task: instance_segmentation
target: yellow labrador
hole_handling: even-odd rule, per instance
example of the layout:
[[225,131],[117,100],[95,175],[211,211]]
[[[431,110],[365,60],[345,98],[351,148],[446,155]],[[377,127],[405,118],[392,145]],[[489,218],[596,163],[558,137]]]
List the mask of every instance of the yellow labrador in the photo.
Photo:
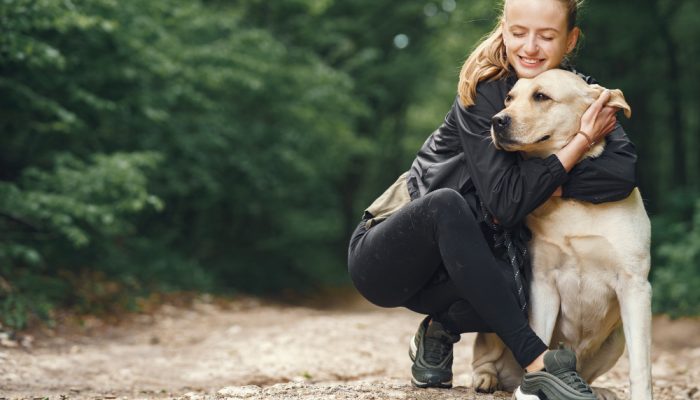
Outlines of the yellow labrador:
[[[528,216],[527,224],[534,234],[530,246],[533,268],[530,302],[530,324],[541,339],[554,348],[561,342],[576,352],[579,372],[589,383],[613,367],[627,344],[630,366],[630,395],[633,400],[652,400],[650,352],[651,342],[651,289],[648,279],[650,264],[650,225],[639,190],[635,189],[628,198],[616,202],[597,204],[553,197]],[[510,119],[507,128],[496,133],[492,130],[492,138],[497,146],[509,151],[522,151],[526,157],[545,157],[556,152],[570,141],[578,130],[580,117],[604,89],[597,85],[589,85],[573,73],[557,69],[545,72],[533,79],[520,79],[513,88],[506,101],[506,108],[496,116]],[[495,334],[478,334],[474,347],[473,386],[478,391],[492,391],[498,388],[512,392],[520,382],[523,372],[509,351]],[[608,104],[622,108],[629,118],[631,111],[619,90],[613,90]],[[611,390],[595,388],[598,398],[608,400],[617,398]],[[598,157],[604,149],[604,140],[588,152],[584,157]]]

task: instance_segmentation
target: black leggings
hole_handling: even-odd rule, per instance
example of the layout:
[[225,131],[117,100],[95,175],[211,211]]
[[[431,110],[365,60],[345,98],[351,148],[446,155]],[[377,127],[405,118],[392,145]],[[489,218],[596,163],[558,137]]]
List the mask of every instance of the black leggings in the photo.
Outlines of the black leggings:
[[349,247],[348,267],[351,278],[358,291],[371,302],[382,307],[403,306],[420,313],[429,315],[454,333],[475,332],[495,332],[511,350],[522,367],[527,366],[548,348],[529,326],[526,317],[522,314],[513,287],[513,277],[508,264],[494,256],[480,228],[475,211],[459,193],[451,189],[440,189],[414,200],[384,221],[368,229],[363,222],[354,230]]

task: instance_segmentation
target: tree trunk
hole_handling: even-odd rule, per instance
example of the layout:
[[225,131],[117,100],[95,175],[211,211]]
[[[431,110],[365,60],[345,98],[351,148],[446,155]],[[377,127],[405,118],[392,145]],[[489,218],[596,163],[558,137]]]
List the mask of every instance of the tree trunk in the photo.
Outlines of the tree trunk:
[[688,181],[685,133],[683,127],[682,91],[680,89],[680,84],[682,73],[678,53],[678,47],[669,29],[674,15],[681,2],[674,3],[672,8],[662,15],[657,0],[653,4],[657,26],[666,54],[666,61],[667,65],[666,78],[668,83],[665,87],[666,95],[670,105],[669,125],[672,147],[672,175],[671,180],[673,189],[678,189],[687,186]]

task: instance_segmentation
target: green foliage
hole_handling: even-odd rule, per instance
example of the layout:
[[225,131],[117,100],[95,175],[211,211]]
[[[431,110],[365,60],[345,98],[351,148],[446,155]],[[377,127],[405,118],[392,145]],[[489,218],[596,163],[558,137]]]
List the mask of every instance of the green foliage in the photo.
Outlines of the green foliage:
[[[406,168],[425,137],[438,126],[455,97],[458,68],[479,37],[491,29],[497,9],[490,1],[433,1],[409,2],[317,0],[244,1],[128,0],[0,0],[0,308],[2,323],[22,327],[30,314],[48,318],[55,304],[90,312],[133,307],[133,296],[166,290],[274,292],[290,288],[298,290],[345,282],[346,241],[364,207]],[[659,206],[667,191],[698,186],[697,129],[698,79],[689,67],[697,60],[697,4],[688,0],[670,2],[643,0],[631,19],[609,21],[630,5],[622,1],[590,1],[581,21],[589,34],[579,58],[582,70],[597,77],[606,86],[623,88],[636,114],[625,126],[638,147],[641,160],[640,180],[655,220],[654,281],[658,310],[670,310],[678,299],[665,301],[692,286],[697,246],[687,237],[673,234],[684,217],[675,216]],[[673,312],[693,312],[697,299],[688,295],[690,304]],[[660,83],[650,89],[648,75]]]
[[[199,289],[269,290],[290,285],[287,276],[294,275],[293,284],[300,287],[344,276],[338,249],[347,232],[344,204],[337,191],[354,161],[370,147],[355,135],[356,119],[369,109],[351,94],[358,87],[346,73],[329,65],[310,43],[293,44],[277,37],[282,32],[242,23],[250,16],[240,7],[174,0],[153,2],[99,0],[64,2],[40,1],[7,1],[0,6],[4,34],[0,43],[0,125],[3,131],[0,141],[0,221],[6,233],[0,238],[0,274],[8,284],[0,299],[9,309],[2,315],[21,315],[44,304],[56,303],[98,307],[108,300],[88,290],[75,290],[80,280],[65,277],[91,277],[84,271],[102,271],[100,280],[113,281],[125,292],[141,293],[150,290]],[[27,293],[38,281],[69,282],[55,297]],[[328,7],[313,1],[313,15],[319,18]],[[23,325],[24,320],[6,317],[8,324]],[[301,18],[310,8],[301,7],[293,17]]]
[[[622,89],[633,111],[632,119],[619,118],[637,147],[639,158],[639,181],[642,192],[649,199],[648,208],[653,214],[666,212],[665,206],[669,192],[700,188],[700,160],[697,156],[700,143],[697,139],[700,129],[698,113],[700,81],[694,67],[700,58],[700,46],[695,39],[700,33],[697,17],[700,13],[700,2],[686,0],[641,0],[635,3],[634,12],[630,14],[630,3],[622,0],[591,0],[586,2],[581,24],[586,37],[576,61],[581,70],[594,76],[606,87]],[[631,18],[618,18],[628,14]]]
[[654,292],[653,302],[655,312],[665,312],[672,316],[691,315],[700,315],[700,293],[697,289],[700,285],[700,200],[695,196],[677,194],[671,198],[676,199],[674,209],[666,215],[653,220],[656,246],[653,269],[652,284]]
[[66,239],[74,246],[79,247],[88,245],[92,236],[99,234],[109,236],[128,233],[130,225],[121,217],[140,212],[148,207],[159,209],[163,206],[158,198],[147,192],[144,170],[154,168],[158,157],[152,154],[129,153],[131,154],[91,155],[91,162],[87,163],[65,154],[58,158],[53,169],[49,171],[32,168],[25,169],[17,185],[0,183],[0,209],[12,211],[5,218],[25,224],[33,236],[45,234]]
[[65,154],[58,158],[53,169],[47,171],[28,167],[16,184],[0,182],[0,224],[3,232],[0,236],[0,276],[10,277],[10,281],[0,286],[0,302],[3,308],[2,319],[6,325],[18,327],[24,326],[28,313],[47,318],[52,302],[63,302],[71,297],[71,288],[56,277],[60,270],[51,265],[66,260],[66,254],[111,238],[132,233],[135,227],[126,218],[149,208],[158,209],[162,207],[160,200],[147,192],[144,171],[155,166],[158,158],[149,153],[93,155],[89,163]]

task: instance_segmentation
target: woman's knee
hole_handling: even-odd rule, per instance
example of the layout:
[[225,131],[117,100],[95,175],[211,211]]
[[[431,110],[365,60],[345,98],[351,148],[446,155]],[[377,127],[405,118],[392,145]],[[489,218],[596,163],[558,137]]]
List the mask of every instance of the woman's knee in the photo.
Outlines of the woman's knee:
[[463,218],[473,222],[474,216],[467,202],[460,193],[453,189],[443,188],[430,193],[425,197],[430,196],[427,206],[439,216],[448,220],[459,219]]
[[395,291],[390,289],[386,290],[383,286],[369,285],[365,283],[354,282],[354,285],[357,291],[368,301],[376,306],[384,308],[393,308],[403,306],[405,306],[406,300],[406,295],[402,293],[398,293]]

